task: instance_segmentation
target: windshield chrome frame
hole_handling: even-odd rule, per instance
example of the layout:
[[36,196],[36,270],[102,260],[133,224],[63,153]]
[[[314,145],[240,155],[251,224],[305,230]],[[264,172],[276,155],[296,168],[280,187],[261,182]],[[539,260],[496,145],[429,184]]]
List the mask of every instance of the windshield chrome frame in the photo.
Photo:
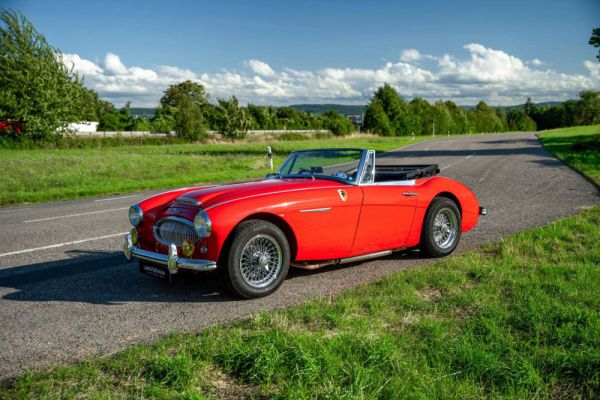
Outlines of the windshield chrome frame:
[[[370,152],[375,152],[372,150],[354,148],[325,148],[321,149],[315,148],[317,149],[296,150],[291,153],[277,170],[276,173],[280,178],[295,177],[309,177],[325,179],[331,178],[333,180],[356,186],[360,186],[365,170],[367,157]],[[332,176],[313,174],[314,175],[306,174],[300,174],[284,175],[281,170],[286,163],[289,157],[291,157],[298,153],[314,151],[329,151],[327,150],[344,151],[361,151],[361,156],[357,168],[356,179],[352,181]]]

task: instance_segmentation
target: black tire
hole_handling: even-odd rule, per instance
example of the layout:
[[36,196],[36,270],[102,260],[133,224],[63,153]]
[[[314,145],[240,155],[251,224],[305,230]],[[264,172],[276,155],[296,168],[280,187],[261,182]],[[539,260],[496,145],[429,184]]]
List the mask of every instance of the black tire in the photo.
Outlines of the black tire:
[[[273,293],[283,282],[288,274],[290,263],[290,249],[288,241],[284,233],[275,225],[266,221],[258,220],[250,220],[242,223],[235,228],[228,250],[224,273],[228,285],[235,294],[247,299],[263,297]],[[241,264],[244,259],[244,266]]]
[[[424,222],[422,230],[420,248],[426,255],[436,258],[446,256],[450,254],[454,251],[460,240],[461,234],[461,216],[460,211],[456,203],[451,199],[444,197],[435,197],[432,201],[428,209]],[[440,216],[441,221],[447,221],[447,224],[440,223],[436,225],[436,217]],[[448,236],[447,240],[444,240],[446,233]],[[450,232],[446,232],[449,228]]]

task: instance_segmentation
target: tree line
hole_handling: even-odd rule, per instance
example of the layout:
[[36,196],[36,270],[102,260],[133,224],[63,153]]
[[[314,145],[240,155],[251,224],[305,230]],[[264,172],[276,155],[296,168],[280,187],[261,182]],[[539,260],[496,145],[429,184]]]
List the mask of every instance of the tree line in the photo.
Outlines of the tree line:
[[114,107],[110,110],[98,109],[99,129],[111,131],[142,130],[162,132],[173,132],[178,136],[189,139],[200,139],[209,131],[217,131],[227,138],[236,139],[244,137],[248,130],[328,130],[336,135],[347,135],[355,130],[354,125],[334,109],[320,115],[299,111],[289,107],[278,107],[249,104],[242,107],[235,95],[228,99],[217,99],[216,103],[209,102],[209,95],[201,84],[189,80],[169,86],[160,101],[160,105],[151,119],[133,118],[130,114],[128,105],[118,111]]
[[421,98],[414,98],[407,102],[392,86],[385,84],[375,92],[366,109],[363,129],[373,133],[388,136],[416,135],[481,133],[515,131],[530,131],[580,125],[600,124],[600,91],[582,91],[578,100],[569,100],[554,106],[538,106],[533,104],[530,99],[521,107],[513,107],[506,109],[502,107],[491,107],[481,100],[473,109],[463,109],[451,101],[438,101],[432,104]]

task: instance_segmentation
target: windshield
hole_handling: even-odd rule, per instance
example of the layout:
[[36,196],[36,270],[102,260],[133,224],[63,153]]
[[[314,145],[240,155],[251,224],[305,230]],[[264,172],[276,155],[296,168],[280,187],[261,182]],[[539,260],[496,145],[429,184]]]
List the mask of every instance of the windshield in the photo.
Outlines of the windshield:
[[332,178],[345,181],[355,182],[357,178],[357,171],[364,151],[357,149],[320,149],[318,150],[311,150],[294,152],[289,156],[279,170],[279,174],[284,177],[295,177],[299,176],[304,177],[308,176],[324,178]]

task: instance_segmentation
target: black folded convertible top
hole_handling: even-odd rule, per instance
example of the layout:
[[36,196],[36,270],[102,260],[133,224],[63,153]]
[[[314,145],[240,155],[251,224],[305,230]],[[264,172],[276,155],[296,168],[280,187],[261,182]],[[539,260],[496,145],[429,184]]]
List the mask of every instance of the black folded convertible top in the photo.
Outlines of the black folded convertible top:
[[376,165],[375,172],[375,181],[378,182],[386,181],[409,180],[435,176],[440,172],[439,168],[437,164],[431,164],[429,165]]

